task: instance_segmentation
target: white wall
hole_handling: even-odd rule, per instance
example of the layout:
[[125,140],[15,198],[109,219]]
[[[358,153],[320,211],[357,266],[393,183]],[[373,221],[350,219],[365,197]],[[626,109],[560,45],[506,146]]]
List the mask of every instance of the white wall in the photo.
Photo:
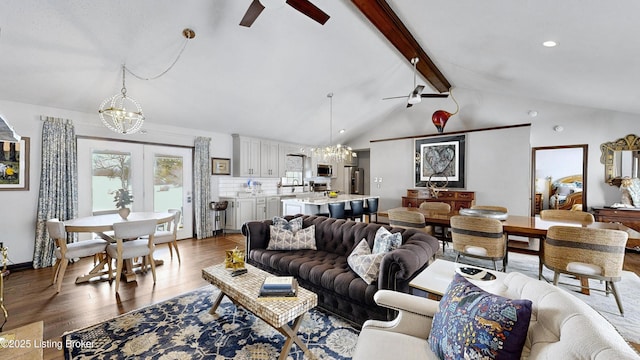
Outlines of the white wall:
[[[501,96],[496,94],[465,89],[456,88],[456,98],[461,106],[460,113],[450,119],[445,129],[444,135],[450,132],[520,123],[531,123],[530,137],[527,142],[530,147],[554,146],[584,144],[588,144],[587,185],[587,199],[589,207],[608,205],[621,201],[619,189],[604,182],[604,167],[600,160],[602,143],[616,140],[628,134],[640,135],[640,116],[612,111],[608,111],[521,98]],[[411,151],[408,145],[401,145],[402,141],[392,142],[404,149],[396,149],[391,144],[382,146],[371,140],[377,140],[437,133],[431,121],[430,117],[435,108],[426,100],[410,109],[402,107],[396,112],[389,114],[381,114],[384,119],[365,134],[348,142],[353,147],[358,149],[371,148],[371,176],[375,177],[374,169],[398,160],[392,155],[400,151]],[[528,159],[510,168],[501,169],[503,175],[509,177],[513,174],[531,176],[530,161],[531,151],[518,147],[510,149],[505,147],[504,152],[527,151],[522,156]],[[397,185],[402,188],[395,191],[384,188],[382,194],[392,199],[404,191],[411,179],[398,180]],[[538,113],[538,117],[532,118],[527,115],[528,109],[535,109]],[[466,189],[484,193],[485,189],[472,187],[468,185]],[[405,171],[406,163],[394,164],[401,171]],[[553,130],[556,125],[561,125],[564,129],[561,133]],[[371,193],[375,194],[376,184],[371,183]],[[476,186],[497,186],[494,184],[484,183]],[[483,126],[477,126],[477,120],[482,120]],[[390,208],[388,203],[382,210]],[[523,197],[530,198],[528,193]],[[385,187],[391,186],[386,182]]]
[[[11,264],[18,264],[32,261],[34,248],[36,215],[38,198],[41,163],[41,132],[42,126],[41,115],[71,119],[74,123],[77,135],[81,135],[175,145],[193,146],[195,135],[211,137],[210,156],[215,157],[231,158],[232,152],[232,139],[230,135],[219,132],[196,130],[177,127],[162,127],[154,126],[153,119],[147,119],[144,127],[148,134],[136,134],[121,136],[108,130],[102,126],[96,114],[87,114],[59,109],[5,101],[0,101],[0,114],[14,129],[21,136],[30,138],[29,191],[0,191],[0,203],[4,204],[3,210],[0,216],[0,239],[8,249],[8,254]],[[219,176],[212,176],[212,198],[217,200],[218,182]]]
[[[499,130],[467,133],[466,142],[466,190],[476,191],[476,204],[506,206],[513,215],[529,215],[530,180],[529,172],[511,171],[520,167],[528,168],[530,163],[529,150],[529,126]],[[384,210],[395,207],[401,206],[401,197],[406,195],[406,189],[414,188],[415,171],[413,158],[415,139],[403,139],[399,140],[375,142],[371,143],[371,194],[380,196],[380,209]],[[382,183],[375,183],[376,178],[383,179]]]

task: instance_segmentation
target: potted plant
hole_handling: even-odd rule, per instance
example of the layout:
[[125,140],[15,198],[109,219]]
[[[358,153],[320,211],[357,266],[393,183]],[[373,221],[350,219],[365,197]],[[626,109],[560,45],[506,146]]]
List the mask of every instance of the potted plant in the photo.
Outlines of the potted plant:
[[133,196],[129,193],[128,189],[119,189],[115,192],[114,199],[115,204],[118,209],[118,212],[121,217],[126,220],[129,214],[130,214],[130,210],[127,206],[133,203]]

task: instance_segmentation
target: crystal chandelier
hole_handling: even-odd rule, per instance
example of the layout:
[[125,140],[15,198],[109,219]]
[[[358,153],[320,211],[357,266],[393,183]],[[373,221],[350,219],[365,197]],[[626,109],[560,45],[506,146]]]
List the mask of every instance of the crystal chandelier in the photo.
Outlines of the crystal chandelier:
[[125,64],[122,67],[122,88],[120,93],[104,100],[98,110],[100,119],[106,127],[115,132],[122,134],[132,134],[138,132],[141,128],[144,122],[144,115],[140,104],[134,99],[127,96],[127,90],[125,84]]
[[341,163],[353,157],[357,156],[355,152],[353,152],[351,147],[344,146],[340,144],[332,145],[332,130],[333,98],[333,92],[326,95],[330,100],[330,136],[329,145],[323,147],[311,148],[312,156],[320,159],[324,161],[332,162]]
[[176,58],[169,66],[169,67],[158,75],[148,78],[141,77],[133,72],[124,65],[122,65],[122,85],[121,92],[103,101],[98,111],[100,119],[105,126],[116,133],[125,134],[132,134],[138,132],[142,127],[145,118],[140,104],[134,99],[127,96],[127,90],[125,84],[125,72],[129,72],[132,75],[141,80],[153,80],[162,76],[172,69],[182,54],[189,40],[195,38],[195,31],[186,27],[182,32],[182,35],[185,39],[184,43]]

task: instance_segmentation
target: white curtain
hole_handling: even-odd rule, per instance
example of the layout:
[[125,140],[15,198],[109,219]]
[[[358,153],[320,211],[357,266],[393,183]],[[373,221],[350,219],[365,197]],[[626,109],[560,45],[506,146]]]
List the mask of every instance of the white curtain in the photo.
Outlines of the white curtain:
[[[71,120],[47,117],[43,117],[41,168],[41,173],[37,213],[35,247],[33,261],[33,268],[51,267],[55,261],[54,251],[55,245],[46,228],[46,221],[52,218],[57,218],[63,221],[77,217],[78,211],[78,199],[77,195],[78,187],[77,154],[75,130]],[[70,235],[69,241],[75,241],[75,235]]]
[[213,227],[209,206],[211,199],[210,181],[211,177],[211,165],[209,151],[211,139],[206,137],[196,137],[195,142],[194,173],[194,198],[195,220],[195,228],[197,240],[211,236]]

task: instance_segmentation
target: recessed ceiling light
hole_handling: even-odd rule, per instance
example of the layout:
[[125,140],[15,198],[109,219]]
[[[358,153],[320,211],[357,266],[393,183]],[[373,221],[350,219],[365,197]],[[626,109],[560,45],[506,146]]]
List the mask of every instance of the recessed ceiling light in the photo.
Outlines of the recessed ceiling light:
[[558,45],[557,42],[550,40],[548,41],[546,41],[542,43],[543,46],[548,47],[554,47]]
[[529,110],[528,113],[529,116],[533,118],[533,117],[537,117],[538,113],[536,110]]
[[339,132],[341,134],[342,134],[347,130],[343,129],[340,129]]

